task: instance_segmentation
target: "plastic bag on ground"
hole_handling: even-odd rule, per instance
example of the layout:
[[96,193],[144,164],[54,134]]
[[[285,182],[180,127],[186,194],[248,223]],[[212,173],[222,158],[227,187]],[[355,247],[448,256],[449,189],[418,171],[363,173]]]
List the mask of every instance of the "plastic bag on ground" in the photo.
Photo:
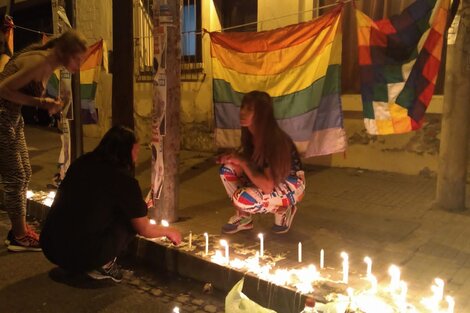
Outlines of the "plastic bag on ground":
[[242,278],[238,283],[236,283],[232,289],[226,297],[225,302],[225,312],[228,313],[275,313],[277,312],[263,307],[251,300],[242,292],[244,281]]

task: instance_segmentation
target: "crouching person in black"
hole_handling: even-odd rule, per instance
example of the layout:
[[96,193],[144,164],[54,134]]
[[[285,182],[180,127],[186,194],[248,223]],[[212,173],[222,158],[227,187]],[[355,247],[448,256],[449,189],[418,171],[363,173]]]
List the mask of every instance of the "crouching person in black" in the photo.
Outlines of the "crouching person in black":
[[107,132],[95,150],[82,156],[71,165],[64,179],[60,185],[40,237],[41,246],[46,257],[53,263],[70,272],[82,272],[95,279],[111,279],[118,282],[123,278],[115,260],[127,246],[136,234],[150,238],[167,236],[175,245],[181,242],[181,235],[178,229],[151,224],[147,216],[147,207],[142,197],[140,186],[133,174],[139,148],[134,132],[124,127],[115,126]]

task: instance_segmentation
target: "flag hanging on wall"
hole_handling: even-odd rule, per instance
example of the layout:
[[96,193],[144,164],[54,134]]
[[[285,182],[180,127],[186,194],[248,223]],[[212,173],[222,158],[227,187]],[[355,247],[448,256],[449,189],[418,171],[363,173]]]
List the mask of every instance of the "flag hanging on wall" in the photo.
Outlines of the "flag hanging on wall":
[[85,124],[93,124],[98,122],[98,118],[95,100],[97,87],[101,71],[101,66],[103,63],[105,70],[107,67],[103,58],[105,47],[104,41],[103,39],[88,47],[83,63],[80,68],[80,87],[81,101],[82,123]]
[[210,32],[213,76],[213,92],[216,144],[220,147],[238,147],[240,143],[239,109],[243,95],[253,90],[265,91],[273,97],[274,114],[281,128],[289,134],[305,157],[330,154],[345,151],[347,144],[343,123],[340,94],[341,56],[341,4],[330,12],[315,20],[268,31],[258,32]]
[[433,95],[437,78],[441,63],[442,53],[450,0],[417,0],[399,15],[386,19],[374,21],[362,12],[356,10],[358,29],[359,61],[361,82],[361,91],[365,126],[369,134],[379,135],[405,133],[418,129],[422,126],[424,115]]

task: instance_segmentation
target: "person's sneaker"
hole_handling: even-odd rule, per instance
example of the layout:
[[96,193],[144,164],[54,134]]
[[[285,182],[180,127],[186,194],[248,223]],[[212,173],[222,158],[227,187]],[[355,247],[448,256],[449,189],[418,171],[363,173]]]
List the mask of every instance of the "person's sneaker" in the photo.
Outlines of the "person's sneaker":
[[286,233],[288,232],[292,224],[295,215],[297,211],[297,207],[295,206],[289,206],[284,213],[275,213],[275,223],[272,228],[272,231],[277,234],[281,234]]
[[11,230],[10,230],[7,235],[7,237],[4,242],[7,247],[10,243],[13,237],[13,234]]
[[119,267],[114,260],[111,264],[94,270],[86,273],[91,278],[97,280],[112,279],[113,281],[118,283],[122,281],[123,276],[121,271]]
[[28,230],[27,234],[21,238],[17,238],[12,234],[10,238],[10,241],[8,245],[8,251],[15,252],[31,251],[32,252],[41,252],[42,250],[40,246],[39,239],[38,235],[33,231],[32,230]]
[[222,232],[226,234],[233,234],[243,230],[249,230],[253,228],[253,221],[251,216],[247,216],[235,215],[229,219],[228,223],[222,226]]

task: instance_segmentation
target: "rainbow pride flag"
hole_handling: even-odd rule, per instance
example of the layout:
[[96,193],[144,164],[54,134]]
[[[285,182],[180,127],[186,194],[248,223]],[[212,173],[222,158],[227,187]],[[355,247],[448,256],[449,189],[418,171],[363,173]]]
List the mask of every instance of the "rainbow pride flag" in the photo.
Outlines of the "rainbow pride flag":
[[343,123],[340,94],[341,56],[342,41],[341,28],[341,20],[342,4],[316,20],[268,31],[258,32],[210,32],[213,79],[213,92],[216,144],[220,147],[238,147],[240,143],[239,109],[243,95],[253,90],[259,90],[267,92],[273,97],[274,113],[279,125],[289,134],[305,157],[324,155],[345,151],[347,144]]
[[84,61],[80,68],[80,88],[81,100],[82,122],[84,124],[92,124],[98,122],[98,118],[95,100],[96,92],[101,70],[101,66],[103,63],[103,51],[106,50],[104,44],[104,40],[100,40],[88,48]]
[[434,92],[437,77],[441,63],[442,53],[450,0],[417,0],[399,15],[386,19],[375,21],[356,9],[358,32],[359,59],[364,120],[368,133],[379,135],[403,133],[418,129],[422,126],[424,115]]

